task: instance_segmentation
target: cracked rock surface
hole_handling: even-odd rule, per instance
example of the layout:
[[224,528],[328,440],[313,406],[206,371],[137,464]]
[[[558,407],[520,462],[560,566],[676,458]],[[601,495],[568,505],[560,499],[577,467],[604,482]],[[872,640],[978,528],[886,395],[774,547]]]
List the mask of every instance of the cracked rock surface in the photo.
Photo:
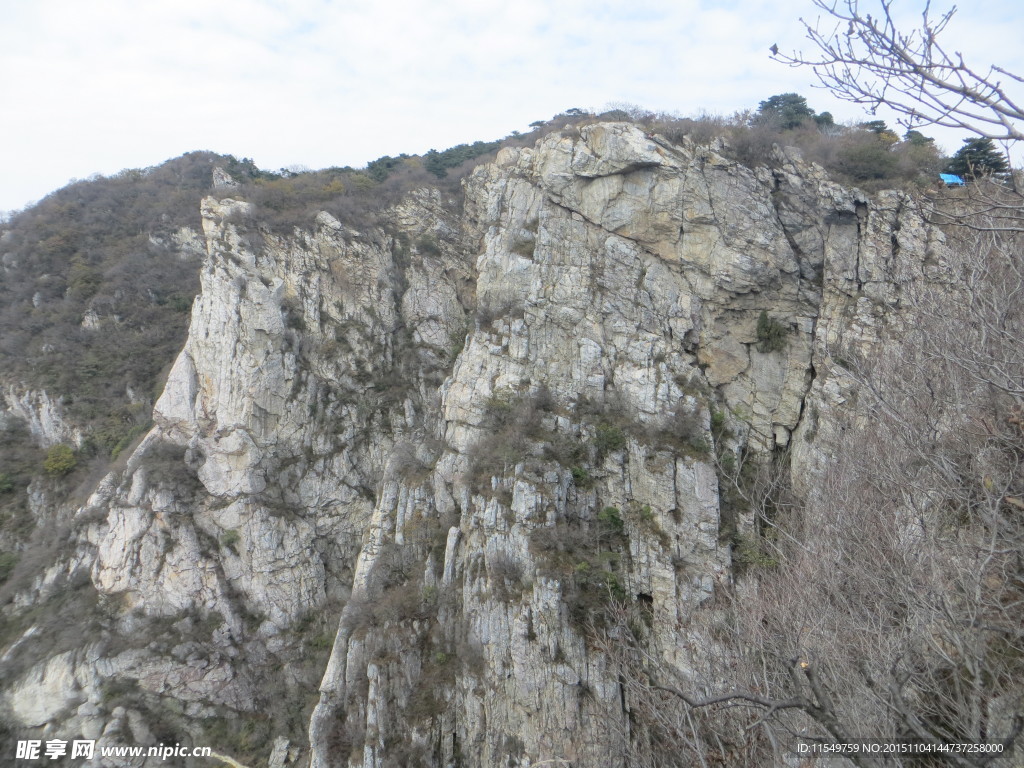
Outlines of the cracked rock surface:
[[[733,582],[731,555],[725,521],[713,451],[746,448],[765,456],[791,446],[794,483],[806,490],[848,422],[850,386],[830,355],[840,345],[870,349],[898,319],[899,284],[941,243],[901,194],[871,197],[838,186],[791,150],[777,149],[775,170],[746,168],[701,145],[673,144],[627,123],[600,123],[549,135],[531,149],[505,149],[467,178],[462,209],[433,190],[417,191],[389,212],[383,224],[355,232],[326,213],[283,236],[261,226],[258,210],[244,201],[206,199],[202,211],[207,253],[188,338],[154,410],[155,426],[121,471],[110,474],[75,515],[82,523],[52,575],[86,574],[106,623],[76,650],[32,657],[3,693],[2,705],[20,725],[62,734],[142,732],[158,701],[202,742],[203,722],[266,714],[267,756],[276,765],[383,767],[401,748],[430,765],[523,765],[556,757],[603,767],[629,717],[610,661],[591,647],[572,600],[581,564],[566,562],[558,538],[597,536],[603,509],[620,513],[614,588],[624,598],[650,605],[650,651],[691,679],[702,677],[712,638],[693,628],[690,618]],[[110,689],[127,685],[141,691],[136,708],[110,708]],[[769,349],[761,335],[770,320],[785,343]],[[729,445],[715,445],[714,418],[729,425]],[[329,630],[311,639],[308,628],[322,617]],[[273,707],[288,701],[290,723]]]

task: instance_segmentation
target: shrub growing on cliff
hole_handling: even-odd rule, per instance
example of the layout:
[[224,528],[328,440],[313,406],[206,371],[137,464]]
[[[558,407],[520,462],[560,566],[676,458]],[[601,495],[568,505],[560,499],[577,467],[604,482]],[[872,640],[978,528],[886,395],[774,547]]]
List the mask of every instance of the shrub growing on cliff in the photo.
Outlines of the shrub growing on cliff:
[[710,447],[704,427],[700,408],[691,407],[685,400],[681,400],[664,420],[650,431],[652,441],[659,446],[669,448],[684,456],[696,459],[707,459]]
[[18,561],[18,557],[15,553],[5,552],[0,552],[0,584],[6,581],[10,575]]
[[510,602],[520,597],[526,587],[522,565],[518,559],[505,552],[497,552],[488,559],[490,578],[496,596],[503,602]]
[[612,506],[606,506],[598,515],[598,519],[603,532],[604,536],[616,539],[624,535],[624,525],[619,508]]
[[49,449],[43,463],[43,467],[47,474],[56,477],[61,477],[68,474],[76,468],[78,461],[75,452],[70,446],[63,444],[58,444]]
[[229,550],[234,554],[238,555],[237,546],[240,541],[241,537],[239,533],[236,529],[228,529],[220,536],[220,544],[225,548]]
[[768,316],[767,311],[762,311],[759,316],[756,327],[757,345],[758,352],[767,353],[782,351],[786,346],[786,338],[789,332],[788,328],[778,321]]
[[596,427],[594,443],[597,450],[599,460],[609,454],[624,449],[627,444],[627,439],[625,434],[621,428],[615,424],[601,423]]
[[177,495],[182,498],[203,488],[194,469],[186,460],[186,448],[160,439],[149,444],[143,458],[143,465],[146,471],[148,481],[152,484],[161,484],[174,489]]
[[553,526],[544,526],[533,530],[529,545],[536,558],[540,573],[560,580],[570,620],[577,629],[585,632],[590,624],[602,624],[604,610],[611,602],[626,599],[623,565],[629,558],[629,544],[620,510],[610,505],[598,512],[593,521],[561,521]]
[[501,295],[490,294],[478,299],[476,317],[480,328],[494,327],[496,321],[506,318],[515,319],[524,317],[525,307],[521,297],[516,295],[508,294]]
[[491,493],[490,480],[495,477],[499,478],[532,455],[541,443],[550,444],[557,442],[556,435],[544,427],[543,420],[544,412],[552,407],[550,395],[542,386],[535,394],[522,396],[506,391],[497,393],[488,400],[484,424],[489,432],[474,445],[469,473],[469,478],[474,489],[482,493]]

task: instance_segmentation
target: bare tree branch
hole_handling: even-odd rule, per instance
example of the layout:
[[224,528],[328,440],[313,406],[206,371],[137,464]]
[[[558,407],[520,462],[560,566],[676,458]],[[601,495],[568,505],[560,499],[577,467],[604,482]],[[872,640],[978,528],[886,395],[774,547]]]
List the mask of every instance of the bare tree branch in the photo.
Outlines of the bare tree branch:
[[[818,437],[831,461],[823,477],[801,497],[786,487],[793,470],[786,462],[761,461],[717,447],[721,488],[755,520],[752,536],[767,555],[716,597],[713,609],[697,608],[682,631],[689,637],[714,637],[713,656],[708,669],[682,671],[650,644],[644,617],[623,606],[589,634],[619,669],[625,709],[653,730],[630,745],[637,766],[675,765],[667,754],[685,754],[692,764],[780,764],[798,743],[843,744],[865,739],[908,740],[935,747],[930,763],[976,768],[1001,764],[999,753],[961,754],[947,746],[968,743],[1014,747],[1024,716],[1024,380],[1024,238],[979,217],[974,228],[953,229],[925,264],[908,264],[899,295],[900,308],[880,322],[876,340],[834,352],[845,359],[839,376],[857,403],[840,436]],[[846,754],[857,765],[912,765],[908,760]]]
[[909,129],[931,125],[958,128],[995,140],[1018,141],[1024,138],[1024,108],[1003,84],[1000,75],[1015,83],[1024,82],[1022,78],[994,65],[980,71],[967,63],[959,52],[947,50],[938,39],[956,12],[954,8],[936,18],[931,14],[930,3],[924,6],[920,28],[906,32],[899,29],[891,14],[893,0],[878,0],[879,15],[862,12],[859,0],[814,0],[814,5],[826,14],[812,24],[802,19],[807,37],[817,49],[817,55],[773,53],[773,58],[790,66],[811,66],[823,86],[842,99],[863,105],[872,113],[884,105],[903,116],[899,122]]

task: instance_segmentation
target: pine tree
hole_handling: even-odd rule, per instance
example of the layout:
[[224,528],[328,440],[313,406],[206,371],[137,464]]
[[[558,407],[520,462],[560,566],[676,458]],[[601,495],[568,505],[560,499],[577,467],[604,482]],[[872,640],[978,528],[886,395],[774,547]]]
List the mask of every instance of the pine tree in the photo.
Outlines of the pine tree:
[[787,93],[773,96],[766,100],[759,103],[759,115],[762,119],[776,124],[780,130],[786,130],[798,127],[808,120],[815,118],[815,112],[808,105],[805,97],[795,93]]
[[966,178],[973,179],[994,174],[1005,174],[1008,170],[1008,166],[1005,156],[996,147],[993,141],[987,137],[965,139],[964,144],[951,159],[947,167],[947,172]]

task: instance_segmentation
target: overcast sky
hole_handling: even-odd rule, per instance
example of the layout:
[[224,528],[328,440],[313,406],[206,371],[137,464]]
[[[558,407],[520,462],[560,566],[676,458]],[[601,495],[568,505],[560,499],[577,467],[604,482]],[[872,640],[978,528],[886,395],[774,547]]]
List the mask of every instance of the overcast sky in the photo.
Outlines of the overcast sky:
[[[807,47],[798,18],[814,19],[818,15],[810,0],[401,0],[0,0],[0,211],[20,208],[74,179],[152,165],[191,150],[208,150],[253,158],[261,168],[359,166],[383,154],[418,153],[466,142],[497,139],[571,107],[598,109],[612,102],[628,102],[688,116],[704,111],[728,115],[780,92],[802,92],[817,111],[831,110],[838,120],[866,119],[858,109],[813,89],[814,73],[771,62],[767,48],[777,42],[784,52]],[[1024,5],[1017,0],[973,0],[956,16],[944,39],[978,64],[996,63],[1024,73]],[[940,142],[951,152],[959,146],[959,135],[941,135]],[[917,0],[894,0],[901,11],[921,8]]]

